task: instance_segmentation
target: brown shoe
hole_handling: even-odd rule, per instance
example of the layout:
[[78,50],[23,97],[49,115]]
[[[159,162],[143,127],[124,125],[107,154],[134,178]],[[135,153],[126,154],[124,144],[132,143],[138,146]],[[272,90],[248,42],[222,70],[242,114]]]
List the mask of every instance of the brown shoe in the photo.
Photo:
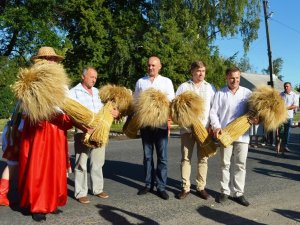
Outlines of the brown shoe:
[[109,198],[109,195],[105,192],[101,192],[101,193],[94,195],[100,198],[107,199],[105,198]]
[[182,190],[177,196],[177,198],[181,200],[187,197],[190,192],[188,191]]
[[205,200],[207,200],[208,199],[210,195],[204,190],[198,191],[197,189],[197,195],[198,193],[199,197]]
[[91,203],[90,202],[90,200],[86,197],[88,196],[83,196],[85,197],[81,197],[77,199],[80,203],[85,204]]

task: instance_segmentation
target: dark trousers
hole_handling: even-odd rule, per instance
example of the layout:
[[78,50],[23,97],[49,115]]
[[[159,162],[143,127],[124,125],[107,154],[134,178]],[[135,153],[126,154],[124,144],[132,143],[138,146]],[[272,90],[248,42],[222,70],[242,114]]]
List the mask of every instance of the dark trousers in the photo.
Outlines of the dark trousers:
[[[143,161],[145,176],[145,183],[146,187],[151,188],[156,185],[158,191],[164,191],[166,186],[167,180],[167,156],[168,134],[168,130],[166,129],[146,127],[141,129],[141,135],[144,153],[144,157]],[[153,154],[154,148],[155,146],[157,157],[157,168],[155,173]]]

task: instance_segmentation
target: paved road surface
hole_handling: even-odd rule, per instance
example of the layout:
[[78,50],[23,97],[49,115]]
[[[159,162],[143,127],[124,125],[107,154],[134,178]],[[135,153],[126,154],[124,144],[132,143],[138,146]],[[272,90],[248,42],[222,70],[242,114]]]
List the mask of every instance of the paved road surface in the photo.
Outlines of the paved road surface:
[[[151,193],[144,196],[137,196],[138,189],[143,187],[143,174],[141,140],[133,140],[111,141],[106,152],[106,163],[104,168],[105,184],[105,189],[110,195],[110,199],[100,199],[90,195],[91,204],[83,205],[77,202],[73,197],[74,178],[72,173],[68,180],[68,189],[69,197],[67,205],[61,208],[62,213],[57,215],[47,215],[47,221],[42,224],[75,224],[126,224],[208,224],[243,224],[248,225],[273,224],[277,225],[294,224],[300,224],[300,187],[299,183],[300,177],[300,128],[294,128],[292,136],[292,153],[288,153],[285,158],[275,156],[275,150],[266,148],[250,149],[247,164],[246,195],[251,204],[249,207],[244,207],[230,200],[224,204],[217,204],[214,199],[219,193],[219,154],[209,160],[209,169],[207,183],[207,190],[212,197],[206,201],[201,199],[195,195],[195,187],[196,153],[193,157],[192,174],[192,192],[185,200],[179,200],[174,197],[180,190],[180,151],[179,147],[180,141],[177,135],[172,135],[169,147],[169,176],[167,190],[171,198],[167,201],[163,200]],[[16,207],[0,207],[0,224],[18,225],[25,224],[36,224],[29,215],[25,215]],[[73,143],[70,142],[70,150],[74,161]],[[2,160],[0,164],[2,170],[5,164]],[[16,192],[15,188],[12,193]]]

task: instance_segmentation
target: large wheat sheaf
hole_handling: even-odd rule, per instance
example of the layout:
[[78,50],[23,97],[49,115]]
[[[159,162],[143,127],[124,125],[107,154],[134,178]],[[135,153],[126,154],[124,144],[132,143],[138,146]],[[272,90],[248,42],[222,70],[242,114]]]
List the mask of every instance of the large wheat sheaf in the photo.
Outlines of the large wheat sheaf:
[[131,113],[129,115],[123,127],[123,131],[126,136],[130,138],[137,138],[139,129],[145,127],[159,127],[167,123],[169,117],[170,109],[170,104],[168,99],[166,95],[159,90],[151,88],[142,92],[135,102],[130,108]]
[[249,117],[257,117],[263,125],[266,131],[271,131],[277,128],[286,121],[287,117],[287,110],[284,101],[277,90],[265,85],[261,85],[255,89],[251,95],[248,100],[249,112],[238,118],[233,121],[224,128],[222,134],[218,138],[223,146],[226,147],[230,145],[242,135],[251,127],[251,123],[249,121]]
[[174,98],[171,104],[171,116],[172,120],[180,126],[186,128],[191,128],[194,135],[198,143],[202,146],[204,155],[208,157],[212,156],[216,154],[216,146],[212,139],[209,135],[207,130],[199,120],[199,117],[203,116],[204,110],[204,100],[198,95],[194,92],[190,91],[186,91]]
[[170,111],[169,107],[170,103],[167,97],[164,93],[159,90],[152,88],[151,88],[142,92],[135,103],[134,107],[135,109],[135,115],[137,119],[137,123],[139,128],[148,127],[159,127],[167,123],[169,117]]
[[271,131],[276,129],[283,123],[287,120],[288,114],[285,103],[280,94],[276,89],[263,85],[256,88],[253,92],[248,101],[249,108],[255,111],[256,115],[260,120],[264,127],[266,131]]
[[21,69],[18,74],[18,79],[12,88],[16,98],[22,100],[22,110],[27,114],[29,118],[32,123],[36,123],[43,120],[47,120],[51,118],[57,111],[57,107],[62,107],[66,96],[67,88],[69,84],[69,80],[65,71],[62,65],[58,64],[40,63],[34,65],[30,68]]
[[174,98],[171,104],[171,117],[174,123],[177,123],[179,126],[187,128],[191,127],[192,123],[192,121],[199,117],[203,114],[204,110],[204,100],[198,95],[192,91],[186,91],[179,95]]
[[116,106],[121,114],[122,115],[127,115],[129,110],[132,103],[132,94],[130,90],[125,87],[121,86],[111,85],[109,84],[104,86],[99,89],[99,96],[102,102],[105,104],[110,101],[111,102]]
[[99,89],[99,96],[101,100],[104,104],[104,107],[96,114],[94,119],[97,123],[94,132],[90,135],[86,135],[84,143],[86,145],[93,148],[100,147],[107,145],[109,138],[109,134],[110,128],[114,119],[111,112],[114,108],[118,109],[122,117],[127,115],[132,104],[132,95],[130,90],[122,86],[111,85],[109,84],[104,86]]

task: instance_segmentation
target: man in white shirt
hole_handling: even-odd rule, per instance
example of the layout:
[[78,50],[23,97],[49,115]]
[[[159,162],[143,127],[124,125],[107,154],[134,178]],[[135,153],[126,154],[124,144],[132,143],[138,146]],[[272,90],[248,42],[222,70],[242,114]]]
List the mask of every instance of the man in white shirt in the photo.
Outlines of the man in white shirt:
[[282,98],[284,99],[288,112],[288,119],[286,123],[284,123],[284,137],[282,141],[284,146],[284,150],[288,152],[290,151],[288,147],[288,142],[290,134],[290,128],[293,122],[294,112],[299,106],[299,99],[297,94],[292,91],[292,87],[290,82],[285,82],[284,85],[284,91],[282,92],[281,93]]
[[[221,193],[217,198],[217,202],[221,203],[227,200],[231,192],[235,201],[242,205],[246,206],[250,205],[244,196],[244,191],[246,172],[246,162],[248,150],[249,139],[249,133],[248,131],[226,148],[222,147],[220,148],[221,164],[221,178],[220,182],[221,186]],[[227,86],[218,91],[215,96],[210,114],[211,125],[216,138],[222,133],[222,129],[226,127],[231,122],[247,112],[247,100],[251,94],[250,90],[239,85],[240,83],[240,70],[236,67],[226,69],[226,74]],[[230,167],[234,168],[230,174]],[[233,161],[230,160],[233,156]],[[230,165],[232,161],[233,165]]]
[[[190,187],[191,161],[195,142],[197,147],[197,155],[198,159],[197,166],[196,191],[200,198],[207,200],[209,196],[205,189],[206,183],[207,172],[208,168],[207,163],[208,157],[206,157],[201,146],[197,143],[194,136],[189,128],[181,128],[180,132],[181,134],[181,154],[182,152],[181,165],[182,191],[177,195],[178,199],[185,199],[190,192]],[[192,91],[199,95],[204,101],[204,112],[199,119],[203,125],[207,128],[209,127],[209,114],[215,93],[215,87],[211,85],[211,84],[204,80],[206,73],[206,65],[201,61],[196,61],[191,64],[190,72],[192,76],[192,79],[184,83],[179,86],[176,92],[176,97],[186,91]]]
[[[165,189],[167,181],[167,153],[168,137],[167,120],[164,126],[157,128],[149,127],[145,127],[140,130],[141,134],[142,141],[144,153],[144,157],[143,161],[145,176],[145,187],[138,191],[138,195],[143,195],[153,190],[154,186],[156,186],[158,195],[165,200],[170,199]],[[154,56],[149,58],[147,66],[147,75],[137,81],[134,94],[135,100],[140,94],[140,93],[150,88],[154,88],[159,90],[166,94],[166,95],[170,102],[175,96],[173,85],[172,82],[169,78],[159,75],[159,72],[162,66],[159,58]],[[154,167],[153,156],[154,145],[155,146],[157,157],[157,166],[156,171]]]
[[[76,158],[75,165],[75,188],[74,195],[77,200],[81,203],[86,204],[90,202],[87,196],[88,192],[88,185],[87,162],[90,156],[90,171],[91,179],[92,191],[94,195],[100,198],[107,198],[110,196],[105,192],[103,190],[104,182],[102,170],[105,160],[105,147],[97,148],[93,149],[88,147],[83,144],[83,140],[86,133],[83,133],[92,129],[88,128],[84,131],[77,129],[74,138],[75,144],[74,142]],[[70,97],[76,100],[86,107],[92,111],[96,113],[103,107],[103,105],[100,98],[98,89],[94,87],[97,79],[97,72],[93,67],[88,67],[84,69],[81,77],[82,81],[70,90],[69,93]],[[113,110],[112,113],[113,117],[117,117],[119,113],[117,110]]]

